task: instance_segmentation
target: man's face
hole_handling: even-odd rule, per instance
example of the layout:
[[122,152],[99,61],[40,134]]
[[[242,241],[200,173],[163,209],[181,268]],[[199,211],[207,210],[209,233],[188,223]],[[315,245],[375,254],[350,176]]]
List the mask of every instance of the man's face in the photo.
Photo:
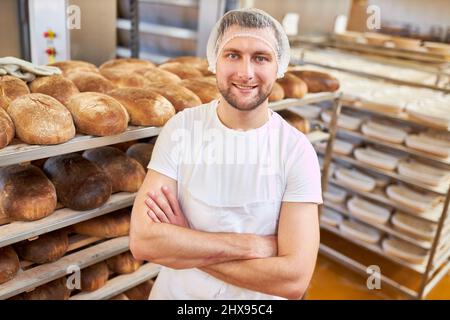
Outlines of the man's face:
[[[273,85],[276,80],[277,70],[277,65],[276,58],[273,51],[268,44],[256,38],[250,37],[236,37],[228,42],[219,54],[216,67],[216,74],[219,91],[227,102],[236,109],[244,111],[252,110],[256,108],[267,99],[270,94]],[[268,29],[250,29],[250,31],[270,41],[274,38],[272,30]],[[239,31],[239,27],[233,26],[225,33],[224,37],[226,37],[228,32],[232,32]]]

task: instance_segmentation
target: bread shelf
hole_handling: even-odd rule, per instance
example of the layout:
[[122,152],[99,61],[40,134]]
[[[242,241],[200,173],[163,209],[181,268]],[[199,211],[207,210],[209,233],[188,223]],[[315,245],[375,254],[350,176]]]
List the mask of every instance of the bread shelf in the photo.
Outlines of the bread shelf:
[[77,266],[81,269],[124,252],[128,250],[129,246],[129,239],[127,236],[112,239],[76,252],[72,254],[65,256],[54,262],[40,265],[23,272],[19,272],[16,277],[0,286],[0,299],[6,299],[54,280],[68,275],[68,266]]
[[328,201],[324,206],[334,210],[347,217],[350,217],[362,223],[370,226],[380,231],[387,233],[405,241],[422,248],[428,250],[431,248],[431,241],[420,241],[408,236],[403,233],[398,231],[391,227],[389,222],[385,225],[373,223],[370,223],[360,219],[359,217],[353,215],[344,205],[339,205]]
[[450,127],[446,128],[440,127],[436,127],[428,124],[422,121],[409,117],[408,113],[404,111],[397,113],[388,113],[380,111],[375,110],[367,107],[365,107],[366,102],[362,100],[351,96],[347,94],[343,94],[342,100],[344,109],[345,108],[351,109],[355,110],[362,111],[383,117],[388,119],[397,120],[408,123],[418,125],[425,128],[429,128],[440,131],[446,131],[450,132]]
[[[351,157],[343,155],[333,152],[333,159],[337,159],[364,169],[367,169],[374,172],[379,173],[397,180],[414,186],[424,190],[433,192],[437,194],[445,196],[447,193],[449,187],[448,184],[435,187],[425,185],[414,180],[400,175],[393,171],[384,170],[362,162]],[[323,154],[324,152],[323,148],[316,145],[316,149],[318,152]]]
[[425,265],[420,265],[412,264],[397,258],[386,255],[383,251],[380,246],[367,243],[364,242],[351,237],[344,234],[338,229],[321,223],[320,227],[326,230],[347,240],[348,241],[360,246],[368,250],[378,254],[398,264],[408,268],[421,274],[425,273]]
[[160,127],[145,127],[129,126],[125,132],[117,135],[101,137],[96,137],[88,135],[77,135],[72,139],[64,143],[56,145],[30,145],[18,142],[12,144],[0,150],[0,167],[18,163],[60,155],[113,144],[150,137],[158,135],[161,129]]
[[[187,40],[191,40],[196,41],[198,36],[197,31],[189,29],[163,25],[145,22],[139,22],[139,31],[141,32],[159,35],[162,36],[181,39]],[[131,30],[131,21],[127,19],[118,18],[115,26],[119,29],[127,30]]]
[[374,191],[368,192],[353,188],[345,184],[340,182],[334,178],[329,178],[328,182],[345,189],[349,191],[354,194],[360,195],[364,197],[393,207],[403,212],[420,219],[427,221],[427,222],[438,223],[440,214],[442,213],[442,206],[437,207],[431,211],[419,215],[411,211],[407,208],[391,200],[385,195],[383,191],[377,188]]
[[90,292],[82,292],[75,295],[69,298],[69,300],[106,300],[111,298],[121,293],[157,276],[161,266],[151,263],[146,263],[137,270],[130,274],[120,275],[108,280],[106,284],[102,287],[94,291]]
[[198,0],[139,0],[140,2],[145,3],[155,4],[168,5],[177,6],[194,7],[198,7],[199,3],[198,4]]
[[123,208],[132,205],[135,197],[137,193],[130,193],[121,192],[112,195],[108,201],[101,207],[92,210],[82,211],[77,211],[66,208],[59,209],[47,217],[39,220],[27,222],[12,222],[6,225],[0,226],[0,247],[28,239],[71,225]]
[[[373,143],[375,144],[384,146],[392,149],[397,150],[416,156],[423,158],[432,160],[446,165],[450,165],[450,157],[444,158],[440,157],[424,152],[408,147],[402,144],[398,144],[389,142],[383,140],[368,136],[360,132],[347,129],[346,128],[338,127],[338,132],[343,133],[349,136],[361,139],[367,142]],[[313,122],[321,125],[326,127],[328,126],[325,122],[318,120],[314,120]]]
[[340,96],[340,92],[323,92],[319,93],[311,93],[300,99],[295,99],[291,98],[285,99],[278,101],[269,103],[269,107],[274,111],[278,111],[297,106],[297,107],[301,107],[306,105],[313,104],[325,101],[336,99]]

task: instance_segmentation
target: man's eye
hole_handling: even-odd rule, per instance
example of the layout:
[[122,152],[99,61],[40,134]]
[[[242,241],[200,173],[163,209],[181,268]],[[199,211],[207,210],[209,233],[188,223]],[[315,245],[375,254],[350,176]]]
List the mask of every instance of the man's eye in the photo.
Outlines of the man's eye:
[[234,53],[229,53],[227,56],[228,58],[233,59],[237,59],[238,57],[238,55]]
[[264,62],[269,60],[265,57],[263,56],[256,56],[255,58],[257,62]]

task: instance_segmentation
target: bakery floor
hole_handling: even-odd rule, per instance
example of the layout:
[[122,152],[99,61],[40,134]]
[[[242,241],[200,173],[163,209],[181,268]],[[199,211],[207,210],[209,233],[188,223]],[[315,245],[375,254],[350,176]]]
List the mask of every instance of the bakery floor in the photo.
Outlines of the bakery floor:
[[[388,299],[408,299],[408,297],[382,284],[382,288],[378,290],[369,290],[366,285],[366,281],[369,274],[365,277],[347,268],[341,264],[319,253],[319,256],[314,274],[310,286],[306,295],[306,300],[370,300],[375,299],[379,300]],[[406,284],[411,288],[416,289],[420,283],[420,278],[417,274],[380,257],[379,256],[344,240],[332,234],[322,231],[321,238],[323,243],[337,250],[341,250],[354,259],[366,265],[380,265],[381,273],[387,275],[402,284]],[[448,272],[428,295],[426,299],[441,299],[450,300],[450,275]]]

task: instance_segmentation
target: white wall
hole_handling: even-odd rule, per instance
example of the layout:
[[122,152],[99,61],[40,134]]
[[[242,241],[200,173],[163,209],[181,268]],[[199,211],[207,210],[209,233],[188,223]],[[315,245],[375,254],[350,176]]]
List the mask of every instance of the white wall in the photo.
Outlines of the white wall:
[[7,56],[12,56],[20,58],[21,53],[20,50],[20,35],[18,17],[18,5],[16,0],[1,0],[0,3],[0,57]]

